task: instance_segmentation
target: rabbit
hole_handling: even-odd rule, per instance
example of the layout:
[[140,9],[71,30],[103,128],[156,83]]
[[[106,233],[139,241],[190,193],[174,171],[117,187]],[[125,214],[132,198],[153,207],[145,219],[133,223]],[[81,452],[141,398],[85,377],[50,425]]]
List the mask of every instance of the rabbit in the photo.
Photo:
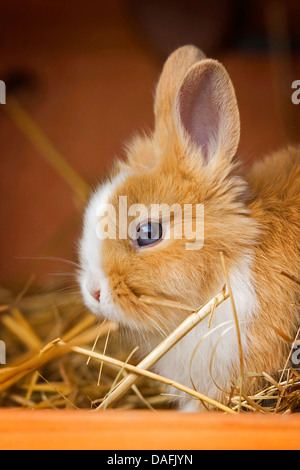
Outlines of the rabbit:
[[[240,118],[234,87],[224,66],[216,60],[207,58],[201,50],[191,44],[179,48],[170,55],[164,66],[156,88],[154,107],[155,128],[147,134],[136,136],[125,146],[126,157],[116,161],[109,176],[92,195],[85,212],[79,251],[81,269],[79,280],[84,303],[96,315],[120,323],[128,333],[134,346],[139,345],[141,354],[146,354],[186,318],[189,312],[181,308],[180,304],[188,305],[192,311],[198,309],[217,294],[226,283],[220,253],[224,254],[230,286],[240,328],[240,346],[235,326],[231,298],[224,301],[209,318],[205,319],[172,348],[153,368],[157,373],[190,387],[194,386],[200,393],[226,404],[238,383],[241,369],[239,352],[242,347],[245,376],[242,390],[248,394],[261,386],[262,372],[275,376],[284,367],[291,345],[286,338],[294,338],[299,324],[299,288],[292,278],[300,277],[300,148],[288,146],[258,161],[246,170],[237,154],[240,136]],[[127,208],[137,205],[148,209],[153,204],[203,206],[203,244],[195,249],[187,248],[187,238],[170,235],[172,227],[180,227],[176,212],[169,220],[154,216],[143,220],[127,213],[122,236],[100,237],[99,221],[106,207],[112,207],[123,216],[122,204],[126,195]],[[171,388],[170,399],[180,409],[186,411],[203,410],[203,404]],[[172,301],[175,306],[141,301],[143,297]],[[124,219],[111,220],[116,230]]]

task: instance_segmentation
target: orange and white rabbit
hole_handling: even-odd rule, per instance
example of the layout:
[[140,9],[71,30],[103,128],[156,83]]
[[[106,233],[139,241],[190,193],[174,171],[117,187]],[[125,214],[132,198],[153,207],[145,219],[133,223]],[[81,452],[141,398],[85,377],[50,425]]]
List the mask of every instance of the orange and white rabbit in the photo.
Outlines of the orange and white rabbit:
[[[157,87],[155,99],[155,127],[151,135],[135,137],[128,146],[126,160],[117,162],[110,176],[93,195],[86,211],[80,249],[81,270],[80,281],[84,301],[94,314],[119,322],[132,332],[135,345],[139,344],[144,353],[155,346],[189,314],[179,308],[140,302],[141,295],[181,302],[196,310],[220,291],[225,282],[219,251],[224,253],[232,292],[240,325],[245,371],[260,374],[264,371],[272,375],[284,367],[291,344],[282,338],[278,331],[293,339],[300,323],[297,302],[300,287],[280,272],[286,272],[299,279],[300,273],[300,148],[287,147],[257,163],[244,175],[236,155],[240,134],[239,114],[234,89],[226,70],[218,61],[209,59],[195,46],[184,46],[175,51],[166,62]],[[191,377],[199,392],[225,402],[240,373],[239,351],[231,304],[229,298],[216,309],[209,330],[206,318],[161,359],[155,367],[159,373],[191,387]],[[121,202],[126,195],[127,208],[137,204],[147,208],[154,204],[204,206],[204,241],[200,249],[186,249],[186,237],[166,236],[176,224],[176,214],[168,220],[161,218],[147,219],[134,225],[132,216],[127,217],[132,235],[101,238],[99,234],[99,219],[103,209],[109,205],[122,212]],[[181,397],[177,406],[186,409],[198,409],[198,401]],[[195,349],[203,335],[207,335],[195,353],[190,371],[189,366]]]

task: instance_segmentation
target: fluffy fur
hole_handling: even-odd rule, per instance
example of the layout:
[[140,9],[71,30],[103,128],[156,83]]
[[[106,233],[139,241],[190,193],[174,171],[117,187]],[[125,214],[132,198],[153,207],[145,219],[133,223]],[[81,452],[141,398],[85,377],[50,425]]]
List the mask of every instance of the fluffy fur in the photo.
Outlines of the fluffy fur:
[[[297,277],[300,273],[300,150],[293,148],[287,148],[254,165],[249,174],[244,175],[235,156],[240,134],[239,115],[233,87],[225,69],[217,61],[206,59],[203,53],[193,46],[186,46],[174,52],[166,63],[157,88],[155,103],[156,126],[151,135],[135,138],[127,147],[127,159],[116,163],[110,180],[95,193],[87,210],[80,250],[80,255],[83,271],[80,279],[84,300],[94,313],[120,322],[130,328],[145,351],[156,344],[182,321],[187,313],[179,309],[145,305],[138,298],[143,295],[173,300],[188,304],[195,309],[213,297],[225,283],[220,257],[221,250],[225,255],[232,290],[240,323],[246,371],[274,374],[284,365],[290,345],[279,336],[278,329],[292,338],[299,323],[299,310],[295,306],[297,291],[295,284],[279,273],[285,271]],[[188,335],[157,364],[156,370],[191,387],[190,374],[198,390],[220,400],[224,400],[239,376],[238,348],[231,306],[228,300],[216,310],[210,329],[204,321]],[[185,250],[186,239],[166,239],[155,245],[137,251],[129,239],[99,240],[96,235],[99,206],[108,202],[118,209],[119,196],[127,196],[128,205],[140,203],[150,208],[151,204],[204,204],[204,244],[201,250]],[[91,297],[89,290],[90,279],[101,290],[100,303]],[[245,384],[249,390],[257,387],[257,382],[249,381]],[[189,371],[190,362],[196,347],[196,352]],[[197,402],[192,400],[192,408],[197,407]],[[182,398],[179,405],[187,404]]]

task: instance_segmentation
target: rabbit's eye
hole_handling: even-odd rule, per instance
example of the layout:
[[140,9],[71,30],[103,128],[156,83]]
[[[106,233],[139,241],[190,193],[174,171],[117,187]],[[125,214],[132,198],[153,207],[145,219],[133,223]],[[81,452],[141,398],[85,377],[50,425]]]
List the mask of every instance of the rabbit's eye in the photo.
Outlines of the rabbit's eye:
[[162,238],[163,232],[162,224],[158,222],[149,222],[145,224],[138,227],[137,232],[137,242],[140,247],[142,247],[150,245],[156,243]]

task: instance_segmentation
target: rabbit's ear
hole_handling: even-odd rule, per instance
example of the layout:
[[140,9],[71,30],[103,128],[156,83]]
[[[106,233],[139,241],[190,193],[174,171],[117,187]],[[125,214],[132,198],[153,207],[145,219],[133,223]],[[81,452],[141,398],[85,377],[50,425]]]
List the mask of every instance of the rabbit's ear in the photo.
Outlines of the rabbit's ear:
[[171,128],[174,126],[173,113],[175,98],[184,77],[188,70],[196,63],[206,58],[205,57],[204,53],[196,47],[191,45],[186,45],[176,50],[169,56],[164,66],[156,89],[155,104],[154,108],[156,124],[156,130],[158,134],[162,131],[170,132]]
[[218,61],[207,59],[194,64],[187,72],[184,76],[175,101],[175,119],[177,128],[183,138],[192,141],[197,147],[201,148],[203,158],[207,161],[219,155],[223,155],[230,159],[235,155],[239,143],[240,133],[240,124],[239,113],[234,89],[231,81],[225,69]]

